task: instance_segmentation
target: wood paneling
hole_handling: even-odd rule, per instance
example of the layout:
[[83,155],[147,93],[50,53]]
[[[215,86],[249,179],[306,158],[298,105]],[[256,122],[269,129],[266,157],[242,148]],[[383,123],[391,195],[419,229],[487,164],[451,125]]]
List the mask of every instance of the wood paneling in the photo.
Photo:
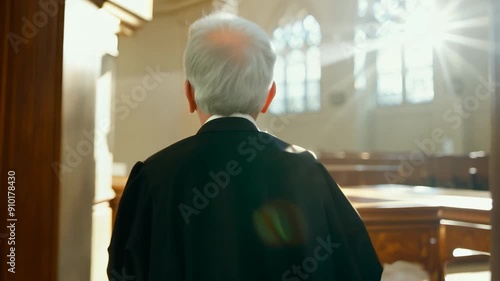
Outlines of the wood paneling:
[[6,233],[7,172],[11,170],[16,172],[15,187],[16,206],[15,211],[16,222],[15,235],[16,274],[7,271],[7,249],[11,247],[1,238],[0,273],[1,280],[56,280],[58,228],[59,182],[50,164],[60,159],[61,120],[63,23],[64,13],[64,5],[55,1],[50,1],[58,11],[49,15],[40,5],[38,1],[26,1],[4,0],[0,2],[1,40],[0,50],[1,58],[0,121],[0,203],[1,208],[0,215],[1,232]]
[[411,207],[407,208],[402,207],[394,209],[380,208],[357,208],[366,226],[373,244],[378,256],[382,263],[393,263],[397,261],[402,260],[421,264],[430,275],[432,280],[441,280],[443,273],[443,269],[439,263],[439,250],[438,246],[439,236],[439,208],[433,207]]
[[442,269],[437,261],[438,257],[438,251],[437,238],[438,230],[435,224],[422,225],[406,224],[403,222],[398,225],[394,225],[382,228],[375,228],[367,226],[368,231],[374,247],[382,263],[393,263],[401,260],[413,262],[421,264],[431,277],[431,280],[441,280],[443,274]]

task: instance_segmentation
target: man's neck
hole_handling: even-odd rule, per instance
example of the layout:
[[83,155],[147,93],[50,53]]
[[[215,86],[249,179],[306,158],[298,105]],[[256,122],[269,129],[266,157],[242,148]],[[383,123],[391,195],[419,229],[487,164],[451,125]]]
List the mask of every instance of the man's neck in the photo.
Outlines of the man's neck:
[[230,117],[240,117],[245,118],[249,117],[253,120],[254,124],[258,116],[258,113],[254,114],[246,115],[248,114],[235,114],[228,116],[212,115],[203,113],[199,111],[196,112],[198,112],[198,116],[201,124],[202,125],[209,121],[217,118]]
[[197,112],[201,125],[205,124],[207,121],[211,116],[212,115],[206,114],[205,114],[201,112],[198,110]]

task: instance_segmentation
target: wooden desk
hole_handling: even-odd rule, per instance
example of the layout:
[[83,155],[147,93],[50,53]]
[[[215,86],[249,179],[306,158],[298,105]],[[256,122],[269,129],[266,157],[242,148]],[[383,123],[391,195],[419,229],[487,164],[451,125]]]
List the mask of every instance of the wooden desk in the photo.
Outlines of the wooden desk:
[[463,248],[481,251],[489,253],[490,229],[491,231],[490,214],[492,203],[489,192],[479,191],[443,189],[419,186],[387,185],[378,185],[374,186],[360,186],[342,189],[358,211],[364,221],[380,260],[384,263],[392,263],[399,260],[421,263],[431,276],[431,281],[444,280],[444,268],[447,261],[453,259],[453,250],[457,248]]

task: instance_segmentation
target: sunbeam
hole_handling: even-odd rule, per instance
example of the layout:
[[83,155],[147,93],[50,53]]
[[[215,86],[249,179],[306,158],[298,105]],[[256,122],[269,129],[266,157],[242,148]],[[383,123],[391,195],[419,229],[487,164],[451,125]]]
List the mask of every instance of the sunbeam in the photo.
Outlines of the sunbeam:
[[490,49],[490,43],[488,40],[484,40],[468,37],[461,35],[448,33],[444,35],[444,41],[447,41],[459,44],[467,47],[474,48],[480,50],[489,51]]
[[464,29],[478,27],[485,27],[489,26],[490,22],[490,18],[487,16],[483,16],[485,17],[481,17],[469,19],[458,21],[453,21],[448,23],[448,26],[447,31],[451,31],[459,29]]
[[447,59],[444,55],[443,52],[436,52],[436,55],[435,55],[437,63],[441,68],[441,73],[444,79],[445,86],[446,90],[445,92],[455,94],[455,87],[452,82],[452,79],[450,75],[450,71],[448,65],[449,65]]

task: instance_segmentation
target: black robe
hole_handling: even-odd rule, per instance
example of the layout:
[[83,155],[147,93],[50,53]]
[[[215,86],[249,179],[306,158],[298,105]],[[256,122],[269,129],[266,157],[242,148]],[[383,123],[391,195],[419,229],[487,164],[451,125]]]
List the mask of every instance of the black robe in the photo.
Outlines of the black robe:
[[197,134],[170,146],[133,167],[120,202],[109,249],[108,278],[115,281],[181,281],[226,281],[305,280],[380,281],[382,269],[365,228],[358,214],[322,165],[306,150],[286,143],[257,129],[251,122],[243,118],[232,117],[213,120],[205,124]]

